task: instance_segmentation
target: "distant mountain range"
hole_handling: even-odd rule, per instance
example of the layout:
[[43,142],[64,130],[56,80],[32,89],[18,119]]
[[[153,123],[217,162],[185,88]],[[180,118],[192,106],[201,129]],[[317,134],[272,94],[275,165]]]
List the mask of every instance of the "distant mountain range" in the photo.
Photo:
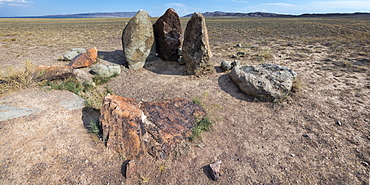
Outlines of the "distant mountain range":
[[[244,18],[253,17],[258,18],[267,17],[274,18],[272,17],[279,18],[284,18],[305,17],[330,17],[345,16],[368,17],[370,18],[370,13],[338,13],[316,14],[303,14],[299,15],[281,14],[262,12],[243,13],[235,12],[228,12],[217,11],[213,12],[209,12],[201,13],[206,17],[227,17]],[[34,16],[32,16],[8,17],[11,18],[112,18],[127,17],[129,18],[134,16],[138,12],[112,12],[102,13],[88,13],[74,14],[56,15]],[[192,17],[192,13],[184,16],[185,17]]]
[[[299,15],[281,14],[262,12],[242,13],[228,12],[216,11],[214,12],[208,12],[202,13],[204,17],[257,17],[255,18],[262,17],[269,17],[284,18],[303,17],[326,17],[345,16],[357,16],[370,17],[370,13],[337,13],[317,14],[303,14]],[[189,14],[184,16],[185,17],[191,17],[192,15],[193,14]]]
[[10,17],[13,18],[111,18],[128,17],[132,17],[138,12],[112,12],[102,13],[98,12],[100,13],[88,13],[74,14],[56,15],[35,16],[28,16],[14,17]]

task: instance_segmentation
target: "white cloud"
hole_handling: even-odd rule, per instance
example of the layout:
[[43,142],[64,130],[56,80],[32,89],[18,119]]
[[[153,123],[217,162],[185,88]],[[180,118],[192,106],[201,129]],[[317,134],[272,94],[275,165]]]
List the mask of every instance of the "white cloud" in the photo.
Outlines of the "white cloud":
[[167,9],[168,8],[174,8],[175,10],[179,15],[179,16],[183,16],[194,12],[196,9],[197,8],[188,7],[187,5],[180,3],[169,3],[165,5]]
[[229,0],[235,3],[250,3],[248,1],[238,0]]
[[349,0],[345,1],[337,0],[339,1],[332,0],[334,1],[317,1],[301,2],[297,2],[297,4],[277,3],[266,3],[252,6],[248,6],[243,9],[243,11],[250,12],[262,12],[283,13],[292,14],[313,13],[340,13],[349,12],[347,13],[359,11],[370,12],[370,1],[351,1]]
[[34,3],[29,1],[23,0],[0,0],[0,4],[2,7],[7,6],[26,6],[27,4]]

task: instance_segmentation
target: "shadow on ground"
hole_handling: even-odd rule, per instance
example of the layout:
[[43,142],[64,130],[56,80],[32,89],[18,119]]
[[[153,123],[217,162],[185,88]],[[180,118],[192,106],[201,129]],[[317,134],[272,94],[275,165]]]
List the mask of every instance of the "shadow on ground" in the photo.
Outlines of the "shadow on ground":
[[123,55],[123,50],[116,50],[114,51],[98,51],[98,57],[102,59],[112,63],[121,65],[125,63]]
[[100,114],[101,113],[97,110],[93,108],[88,107],[84,107],[82,110],[82,120],[85,128],[89,130],[91,129],[90,126],[91,122],[95,122],[99,120]]
[[186,70],[186,66],[184,65],[180,65],[178,62],[164,61],[157,57],[156,57],[147,61],[144,67],[146,69],[153,72],[158,74],[171,75],[178,75],[185,76],[187,75]]
[[249,102],[258,102],[258,99],[255,98],[251,96],[249,96],[242,92],[236,84],[231,80],[229,73],[226,74],[222,75],[221,75],[218,80],[218,83],[222,90],[229,94],[233,97],[238,99],[241,100]]

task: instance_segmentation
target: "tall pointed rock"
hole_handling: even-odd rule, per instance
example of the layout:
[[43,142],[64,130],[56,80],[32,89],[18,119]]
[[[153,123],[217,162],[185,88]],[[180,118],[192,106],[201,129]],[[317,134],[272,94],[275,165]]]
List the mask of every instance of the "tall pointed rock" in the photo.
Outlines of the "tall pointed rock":
[[166,61],[177,61],[179,57],[178,52],[178,50],[181,44],[180,37],[180,36],[182,32],[180,19],[178,15],[173,8],[169,8],[155,23],[153,26],[156,43],[156,49],[159,57]]
[[183,58],[185,62],[188,74],[192,74],[199,75],[206,73],[210,66],[209,62],[212,55],[209,44],[208,33],[206,25],[204,16],[199,12],[195,12],[190,19],[187,24],[184,35],[183,48],[182,50],[183,54]]
[[122,38],[122,42],[124,57],[127,62],[130,69],[138,69],[143,67],[152,50],[155,49],[154,42],[154,36],[153,27],[148,14],[145,10],[140,10],[127,24],[123,31]]

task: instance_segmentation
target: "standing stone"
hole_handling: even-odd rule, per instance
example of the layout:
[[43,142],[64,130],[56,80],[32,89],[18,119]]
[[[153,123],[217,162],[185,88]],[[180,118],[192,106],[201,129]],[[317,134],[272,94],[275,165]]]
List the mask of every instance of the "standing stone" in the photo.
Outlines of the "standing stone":
[[145,10],[140,10],[127,24],[123,31],[122,38],[122,42],[124,57],[127,62],[130,69],[138,69],[143,67],[152,50],[155,48],[154,43],[154,38],[153,27],[148,14]]
[[258,98],[262,100],[267,100],[272,101],[276,99],[281,99],[287,96],[287,94],[291,91],[293,82],[297,75],[293,70],[286,67],[267,63],[265,64],[249,66],[235,66],[232,70],[230,74],[231,79],[236,83],[243,92],[247,94]]
[[180,36],[182,32],[180,20],[178,15],[173,8],[169,8],[155,23],[153,26],[154,30],[154,33],[156,41],[156,49],[159,57],[166,61],[177,61],[179,57],[178,52],[178,50],[181,44],[180,37]]
[[209,44],[208,33],[205,22],[205,19],[201,13],[195,12],[192,16],[187,25],[184,35],[184,40],[182,52],[183,52],[183,58],[185,62],[188,74],[192,74],[199,75],[205,73],[208,68],[210,67],[209,62],[212,55]]

